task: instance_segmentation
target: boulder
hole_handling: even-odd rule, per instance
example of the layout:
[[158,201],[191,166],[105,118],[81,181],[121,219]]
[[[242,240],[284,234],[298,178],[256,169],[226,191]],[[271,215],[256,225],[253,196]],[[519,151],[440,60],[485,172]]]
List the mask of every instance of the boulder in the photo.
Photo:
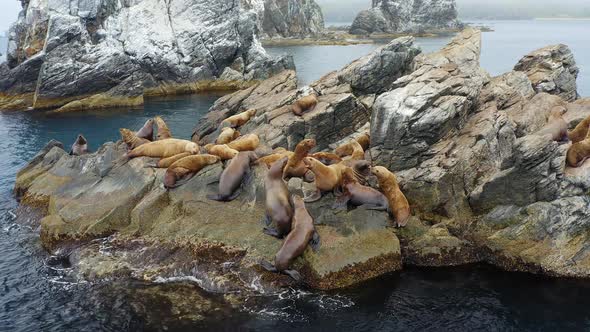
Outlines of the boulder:
[[520,71],[526,73],[532,83],[533,87],[536,92],[545,92],[559,96],[566,101],[575,101],[579,96],[577,92],[577,85],[576,81],[579,71],[575,61],[574,56],[569,47],[563,44],[559,44],[542,48],[534,51],[522,58],[514,68],[515,71]]
[[450,29],[457,29],[462,27],[462,23],[458,19],[457,3],[453,0],[374,0],[372,3],[372,8],[359,13],[350,27],[350,34],[393,33],[419,33],[427,31]]
[[[240,88],[294,66],[291,58],[270,58],[262,47],[257,37],[256,12],[232,1],[163,1],[149,0],[123,4],[112,0],[93,0],[70,6],[69,0],[25,3],[19,19],[11,28],[6,73],[0,79],[0,109],[32,107],[38,109],[59,108],[63,111],[79,109],[137,105],[142,104],[144,95],[199,92],[208,89],[231,89]],[[225,69],[231,67],[235,72],[231,75],[224,75]]]

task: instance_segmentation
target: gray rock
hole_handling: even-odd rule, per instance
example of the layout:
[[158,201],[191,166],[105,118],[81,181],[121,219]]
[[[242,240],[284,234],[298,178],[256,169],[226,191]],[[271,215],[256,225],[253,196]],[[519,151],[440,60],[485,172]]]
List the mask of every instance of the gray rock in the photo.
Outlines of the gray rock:
[[[244,8],[241,3],[231,0],[217,1],[203,0],[193,1],[181,0],[164,2],[148,0],[124,4],[113,0],[100,0],[78,1],[61,0],[48,3],[36,2],[26,5],[18,20],[11,29],[8,57],[9,73],[0,80],[0,92],[7,96],[0,99],[0,108],[22,108],[23,104],[37,108],[56,108],[66,105],[65,109],[141,104],[145,95],[200,91],[213,82],[217,86],[239,87],[248,81],[265,79],[283,70],[295,68],[291,58],[274,59],[267,55],[258,40],[257,13]],[[239,62],[243,63],[239,72],[222,78],[225,69]],[[17,97],[24,101],[15,104]]]
[[457,29],[463,27],[462,23],[458,19],[457,5],[454,0],[373,0],[371,9],[363,11],[357,15],[350,29],[350,33],[355,34],[388,33],[399,33],[404,32],[417,33],[432,30]]
[[576,81],[579,71],[575,61],[574,56],[568,46],[560,44],[545,47],[534,51],[522,58],[514,68],[515,71],[521,71],[526,73],[531,81],[536,92],[545,92],[560,96],[566,101],[575,101],[579,96],[577,92],[577,85]]
[[266,38],[281,37],[299,37],[299,38],[318,35],[324,30],[324,20],[321,8],[314,0],[242,0],[258,12],[258,19],[261,35]]

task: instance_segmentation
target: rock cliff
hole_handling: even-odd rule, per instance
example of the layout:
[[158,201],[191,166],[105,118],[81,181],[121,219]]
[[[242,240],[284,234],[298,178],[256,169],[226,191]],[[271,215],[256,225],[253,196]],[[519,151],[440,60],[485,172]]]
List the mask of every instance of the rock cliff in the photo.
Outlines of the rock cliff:
[[[211,130],[224,118],[246,108],[258,108],[257,116],[239,130],[243,133],[258,133],[265,144],[292,148],[301,138],[316,138],[319,150],[325,150],[364,131],[371,130],[371,150],[367,158],[396,172],[414,213],[405,229],[393,229],[386,213],[356,209],[335,212],[330,207],[335,197],[329,195],[308,206],[323,241],[318,253],[308,250],[294,265],[313,288],[327,289],[343,287],[402,268],[404,264],[423,266],[448,266],[484,261],[504,269],[563,276],[590,278],[590,252],[588,248],[590,224],[590,162],[577,169],[566,168],[564,160],[569,143],[558,143],[534,134],[546,123],[549,112],[555,106],[567,107],[565,118],[572,128],[590,113],[590,99],[568,102],[555,90],[537,93],[535,84],[524,71],[515,71],[493,78],[479,67],[481,32],[467,28],[442,50],[431,54],[419,54],[410,37],[401,38],[302,89],[297,88],[295,72],[289,71],[219,99],[206,117],[200,120],[194,133],[204,142],[210,141]],[[96,153],[79,157],[67,155],[58,142],[52,142],[18,174],[14,193],[21,198],[21,218],[31,217],[26,211],[32,207],[41,212],[41,235],[44,245],[52,250],[77,244],[74,264],[85,278],[123,276],[151,280],[161,277],[193,276],[207,289],[226,293],[237,289],[260,293],[289,282],[283,277],[263,272],[256,262],[273,257],[281,242],[262,234],[264,168],[256,167],[238,200],[230,203],[210,202],[204,196],[214,190],[222,168],[220,164],[208,167],[181,188],[167,191],[162,187],[163,171],[146,168],[147,159],[136,159],[121,167],[110,168],[124,152],[122,143],[107,143]],[[313,91],[320,97],[317,108],[298,119],[285,108],[301,93]],[[292,193],[308,187],[294,178],[289,184]],[[553,66],[558,73],[566,64]],[[110,237],[98,243],[91,239]],[[567,62],[574,67],[573,57]]]
[[242,0],[245,5],[257,12],[259,29],[263,38],[286,37],[297,37],[299,38],[318,35],[324,30],[324,20],[321,8],[314,0]]
[[458,19],[457,6],[455,0],[372,0],[372,8],[363,11],[358,14],[350,28],[350,33],[362,35],[376,33],[419,33],[427,31],[457,29],[462,27],[462,23]]
[[235,89],[269,77],[285,69],[294,69],[292,58],[274,59],[267,55],[258,40],[257,13],[234,0],[211,1],[168,0],[164,1],[150,0],[123,1],[107,0],[78,1],[62,0],[56,1],[28,0],[23,2],[23,9],[18,20],[10,29],[7,62],[0,67],[0,109],[19,109],[30,107],[38,109],[59,108],[66,110],[142,104],[144,96],[163,94],[195,92],[206,89]]

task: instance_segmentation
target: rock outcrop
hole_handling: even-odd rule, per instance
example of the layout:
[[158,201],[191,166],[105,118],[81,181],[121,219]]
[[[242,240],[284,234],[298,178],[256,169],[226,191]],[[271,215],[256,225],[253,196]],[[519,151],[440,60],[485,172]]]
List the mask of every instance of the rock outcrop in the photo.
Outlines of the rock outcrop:
[[[370,128],[372,141],[367,158],[396,172],[413,213],[406,228],[393,230],[387,213],[359,209],[332,211],[333,195],[307,206],[316,221],[323,245],[317,254],[309,249],[294,264],[309,285],[322,290],[343,287],[402,268],[403,264],[422,266],[449,266],[484,261],[504,269],[562,276],[590,278],[590,212],[590,161],[575,169],[565,168],[565,155],[570,143],[557,143],[535,133],[545,125],[552,107],[563,106],[568,110],[565,117],[571,128],[590,114],[590,102],[584,98],[571,103],[559,96],[533,90],[534,85],[525,72],[516,71],[492,78],[479,67],[481,33],[468,28],[438,53],[419,55],[410,38],[401,38],[302,89],[297,88],[295,73],[289,70],[253,86],[218,99],[208,115],[200,120],[195,132],[204,143],[212,139],[211,134],[221,120],[244,109],[257,108],[257,116],[239,129],[243,133],[258,133],[264,145],[292,148],[302,138],[317,138],[319,150],[325,150]],[[15,192],[21,199],[23,209],[29,205],[42,210],[41,237],[45,246],[53,249],[110,235],[107,248],[90,242],[74,257],[84,276],[109,277],[121,275],[148,280],[189,275],[198,279],[201,286],[219,292],[242,290],[261,292],[289,283],[284,277],[263,272],[258,265],[259,259],[271,259],[281,242],[262,234],[264,167],[255,167],[238,200],[230,203],[209,202],[205,196],[215,190],[222,165],[209,166],[183,186],[167,192],[162,186],[163,171],[144,167],[150,160],[142,158],[112,169],[112,164],[124,153],[122,143],[107,143],[96,153],[79,157],[67,155],[58,142],[52,142],[17,175]],[[318,94],[319,107],[298,119],[287,108],[302,92]],[[288,186],[294,194],[312,188],[293,178]]]
[[371,9],[365,10],[359,13],[355,19],[350,29],[350,34],[356,34],[363,35],[375,33],[419,33],[428,31],[458,29],[462,27],[462,23],[458,19],[457,5],[454,0],[373,0]]
[[311,36],[315,36],[323,32],[324,28],[324,20],[321,8],[314,0],[241,0],[247,7],[253,9],[257,12],[259,29],[263,38],[288,37],[294,37],[301,38]]
[[141,104],[145,95],[197,92],[206,89],[236,89],[269,77],[283,70],[294,68],[291,58],[274,59],[267,55],[258,40],[257,13],[246,9],[238,1],[185,0],[161,1],[150,0],[123,2],[108,0],[79,1],[60,0],[56,1],[25,1],[19,19],[11,28],[6,65],[0,69],[0,109],[19,109],[30,107],[37,109],[58,108],[65,110]]
[[579,71],[572,52],[566,45],[560,44],[545,47],[532,52],[519,61],[513,70],[525,72],[531,81],[536,92],[544,92],[557,95],[561,97],[566,101],[575,101],[578,97],[576,81]]

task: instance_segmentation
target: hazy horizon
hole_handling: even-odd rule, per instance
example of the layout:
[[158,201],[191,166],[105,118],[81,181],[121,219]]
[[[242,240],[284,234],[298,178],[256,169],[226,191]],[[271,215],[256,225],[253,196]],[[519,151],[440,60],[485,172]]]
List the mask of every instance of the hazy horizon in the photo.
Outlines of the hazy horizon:
[[[586,0],[496,0],[492,2],[488,0],[457,0],[461,19],[510,19],[544,17],[590,17],[590,1]],[[372,0],[315,0],[323,9],[326,22],[351,22],[359,11],[369,8]],[[0,6],[0,34],[4,33],[17,18],[21,9],[20,0],[2,0]]]

